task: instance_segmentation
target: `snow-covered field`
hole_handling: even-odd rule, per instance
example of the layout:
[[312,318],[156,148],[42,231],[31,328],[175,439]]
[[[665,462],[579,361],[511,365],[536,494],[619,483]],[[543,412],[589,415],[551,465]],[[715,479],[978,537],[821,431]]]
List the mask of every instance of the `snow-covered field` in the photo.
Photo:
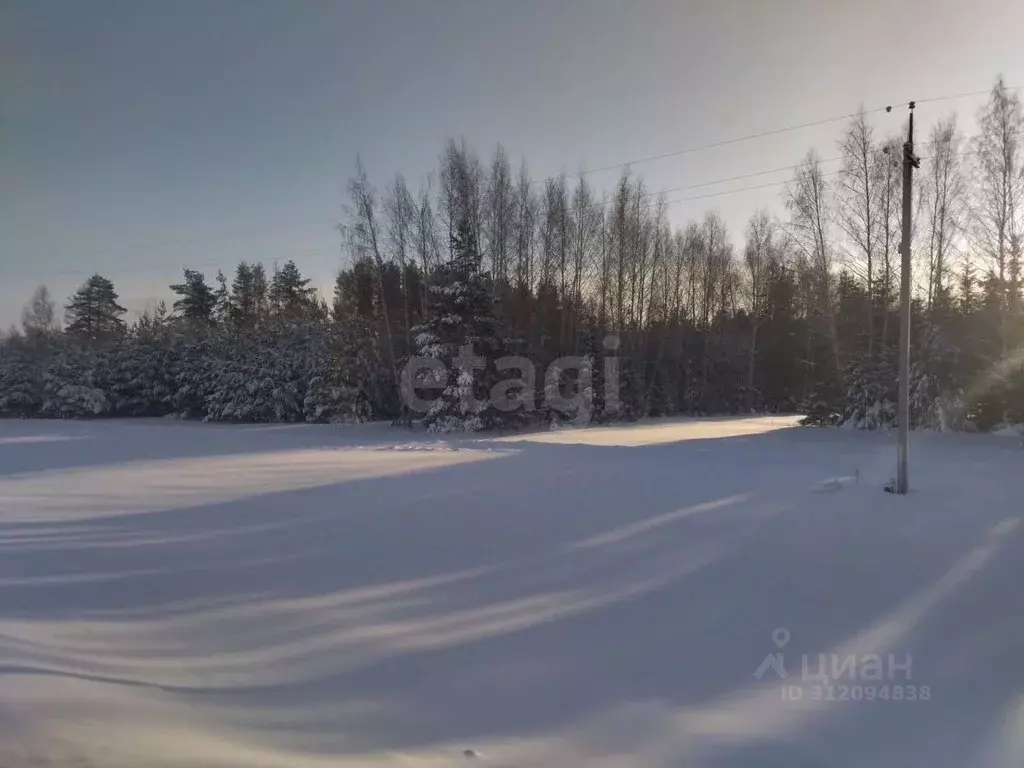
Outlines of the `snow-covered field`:
[[[0,422],[0,766],[193,767],[501,766],[515,768],[738,766],[1006,767],[1024,765],[1024,451],[1016,438],[916,434],[912,447],[911,495],[903,499],[881,491],[894,469],[894,439],[886,435],[795,428],[793,418],[676,421],[505,438],[443,440],[384,427],[218,426],[174,422]],[[821,661],[844,673],[827,687],[817,675]]]

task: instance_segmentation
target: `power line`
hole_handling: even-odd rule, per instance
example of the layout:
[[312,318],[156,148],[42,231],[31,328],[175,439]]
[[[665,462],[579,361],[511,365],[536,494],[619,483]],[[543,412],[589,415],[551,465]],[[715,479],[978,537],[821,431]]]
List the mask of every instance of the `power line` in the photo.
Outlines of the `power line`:
[[[643,198],[654,198],[668,193],[700,188],[727,182],[798,169],[804,164],[799,163],[770,169],[644,193]],[[114,268],[103,270],[113,274],[149,274],[181,269],[186,266],[193,268],[220,267],[222,260],[217,259],[204,262],[181,262],[158,264],[141,267]],[[680,203],[713,198],[738,193],[782,186],[790,183],[792,179],[787,179],[685,197],[665,201],[665,205],[672,205]],[[294,252],[277,258],[283,260],[313,256],[337,255],[338,251],[332,249],[303,252]],[[81,270],[63,270],[46,273],[53,276],[91,275],[95,269],[83,269]],[[979,154],[979,150],[965,150],[952,153],[958,157]],[[589,207],[603,207],[613,205],[613,200],[595,202]],[[842,169],[821,173],[822,178],[833,177],[841,173]],[[841,157],[837,156],[818,160],[819,164],[838,161]],[[642,205],[648,209],[660,203],[657,199]],[[24,273],[23,275],[11,275],[12,279],[32,277]],[[933,159],[934,156],[921,156],[921,160]],[[977,136],[964,137],[964,141],[970,141]],[[937,142],[923,142],[928,145]]]
[[[708,194],[686,197],[666,202],[667,205],[681,202],[711,198],[739,192],[761,189],[788,184],[791,180],[773,182],[737,188]],[[800,168],[804,164],[800,164],[744,175],[747,177]],[[705,182],[701,184],[649,193],[653,195],[690,188],[728,181],[733,179],[725,179],[713,182]],[[967,150],[950,153],[957,156],[979,155],[979,150]],[[842,169],[822,173],[821,177],[830,177],[842,173]],[[819,164],[843,159],[840,157],[817,160]],[[921,156],[919,160],[933,159],[935,156]],[[977,136],[965,137],[965,141],[970,141]],[[932,144],[940,142],[923,142],[923,144]]]
[[[644,193],[644,197],[648,197],[675,192],[698,188],[775,173],[795,170],[802,167],[803,163],[796,164],[729,177]],[[746,187],[705,195],[696,196],[683,199],[702,199],[706,197],[714,197],[732,192],[737,192],[765,188],[789,182],[782,181]],[[842,160],[842,155],[817,160],[818,164],[836,162]],[[980,154],[976,149],[969,151],[958,151],[951,154],[962,156]],[[916,142],[922,145],[930,145],[944,142],[940,140],[936,141]],[[966,143],[978,138],[978,136],[961,137]],[[834,171],[822,175],[831,176],[840,172]],[[931,159],[933,156],[925,156],[918,159],[924,160]],[[610,204],[603,201],[596,205],[605,205]]]
[[[860,114],[856,112],[759,132],[747,135],[690,147],[622,162],[582,170],[572,176],[582,176],[591,174],[708,150],[766,137],[855,118]],[[937,102],[972,97],[990,93],[991,89],[960,93],[915,100],[916,104]],[[864,116],[881,112],[891,112],[892,108],[909,105],[909,101],[863,110]],[[561,175],[557,175],[531,182],[540,184],[559,179]],[[1020,90],[1023,86],[1007,87],[1006,90],[1013,91]]]
[[[781,186],[788,184],[792,181],[790,180],[779,181],[743,187],[711,193],[680,198],[666,202],[666,204],[674,204],[683,202],[713,198],[730,194],[767,188]],[[834,176],[839,174],[842,170],[836,170],[820,174],[822,178]]]
[[[961,93],[915,100],[916,104],[937,102],[978,96],[981,95],[987,95],[992,92],[991,88],[981,90]],[[1005,86],[1005,91],[1015,91],[1020,90],[1023,86]]]
[[[775,173],[794,170],[801,167],[801,163],[775,168],[709,181],[702,182],[670,188],[644,194],[650,196],[711,186],[716,184],[745,179]],[[817,160],[820,163],[825,163],[834,162],[842,159],[841,156]],[[748,187],[754,189],[759,187]]]
[[[574,175],[581,176],[698,152],[766,137],[854,118],[862,113],[860,111],[759,132],[664,153],[584,170]],[[229,240],[247,236],[253,237],[273,232],[287,231],[291,226],[178,238],[124,246],[120,249],[156,249],[219,240]],[[643,197],[652,197],[673,192],[695,189],[733,181],[797,169],[801,164],[791,165],[649,192]],[[671,204],[784,185],[786,180],[682,198],[666,202]],[[991,89],[947,95],[915,100],[919,104],[952,100],[988,94]],[[896,106],[904,106],[910,102],[901,102],[896,104],[862,111],[866,115],[892,110]],[[121,268],[115,272],[128,273],[139,271],[161,271],[172,267],[162,266],[138,270]],[[91,270],[65,270],[49,274],[59,275],[76,274],[91,274]],[[320,219],[299,226],[318,226],[336,223],[330,220]],[[565,173],[530,182],[533,184],[541,184],[561,178]],[[93,256],[113,253],[113,248],[94,252]],[[842,158],[834,157],[817,161],[821,163],[834,162]],[[1023,86],[1007,87],[1008,91],[1020,90]],[[196,266],[217,266],[215,261]],[[593,204],[604,206],[610,203],[602,201]],[[323,252],[315,252],[306,255],[323,255]],[[180,263],[172,268],[180,268]]]
[[[860,114],[856,112],[760,132],[710,143],[685,148],[669,152],[598,167],[583,170],[574,175],[581,176],[670,158],[726,146],[788,132],[850,119]],[[881,107],[863,111],[865,115],[885,111],[890,107]],[[559,175],[541,180],[535,183],[545,183],[559,178]]]

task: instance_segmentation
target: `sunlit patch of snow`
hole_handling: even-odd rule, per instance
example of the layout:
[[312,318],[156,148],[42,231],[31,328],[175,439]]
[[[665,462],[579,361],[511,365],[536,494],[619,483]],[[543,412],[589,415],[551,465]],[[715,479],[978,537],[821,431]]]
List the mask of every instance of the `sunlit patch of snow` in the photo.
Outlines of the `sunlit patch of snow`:
[[182,509],[301,489],[416,472],[500,457],[501,453],[485,451],[384,451],[372,449],[349,449],[298,450],[237,455],[143,461],[81,469],[43,471],[0,478],[0,522],[47,522],[94,518]]
[[0,437],[0,446],[13,445],[21,445],[60,442],[83,439],[81,436],[73,436],[54,434],[39,434],[35,435]]
[[696,440],[759,435],[797,426],[801,417],[793,416],[777,417],[682,419],[673,419],[662,422],[653,420],[636,424],[557,430],[541,433],[518,435],[499,438],[499,442],[533,442],[555,444],[629,447]]

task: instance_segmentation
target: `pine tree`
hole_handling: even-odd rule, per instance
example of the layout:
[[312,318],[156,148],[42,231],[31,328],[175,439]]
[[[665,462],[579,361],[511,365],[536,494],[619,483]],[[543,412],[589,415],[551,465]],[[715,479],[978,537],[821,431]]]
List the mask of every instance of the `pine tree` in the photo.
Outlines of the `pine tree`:
[[218,302],[217,294],[207,283],[203,274],[194,270],[184,269],[184,283],[170,285],[171,290],[182,297],[173,303],[174,310],[180,318],[193,322],[207,324],[212,322],[213,314]]
[[333,299],[333,311],[336,318],[344,318],[348,321],[373,321],[375,317],[376,292],[375,283],[375,268],[372,261],[367,256],[358,259],[348,268],[339,272],[336,276]]
[[111,281],[96,273],[87,280],[66,305],[66,329],[68,333],[89,341],[106,340],[118,336],[124,332],[125,324],[121,316],[127,311],[117,303],[118,295]]
[[396,418],[402,411],[400,395],[393,383],[393,373],[388,369],[384,358],[386,345],[380,337],[380,325],[376,320],[374,312],[376,285],[372,260],[363,258],[356,261],[350,268],[339,272],[335,283],[331,333],[332,343],[347,372],[343,377],[357,385],[360,399],[366,402],[371,412],[380,418]]
[[269,292],[270,302],[278,316],[288,321],[295,321],[301,318],[310,308],[316,289],[309,286],[310,279],[302,276],[294,261],[289,259],[281,269],[276,271],[272,279]]

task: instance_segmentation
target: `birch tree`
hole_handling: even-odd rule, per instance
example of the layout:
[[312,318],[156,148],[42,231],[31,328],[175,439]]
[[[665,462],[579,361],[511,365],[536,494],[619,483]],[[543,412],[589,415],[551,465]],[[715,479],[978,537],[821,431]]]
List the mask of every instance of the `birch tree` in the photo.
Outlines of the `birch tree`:
[[949,291],[950,271],[949,265],[953,255],[952,251],[963,224],[964,205],[967,188],[961,165],[960,150],[962,139],[957,129],[955,116],[951,116],[936,125],[931,132],[930,151],[922,186],[927,232],[928,275],[927,304],[930,309],[937,301],[945,301]]
[[874,310],[875,258],[879,228],[876,221],[878,215],[877,192],[877,182],[878,176],[873,167],[877,156],[873,132],[862,107],[851,121],[840,143],[842,165],[840,173],[836,212],[838,224],[845,235],[855,256],[863,265],[867,299],[865,313],[868,337],[868,356],[872,356],[874,348]]
[[817,154],[812,150],[797,169],[788,191],[786,204],[791,214],[792,240],[806,258],[812,276],[815,300],[814,313],[823,320],[830,343],[838,382],[842,383],[842,364],[836,322],[832,282],[833,256],[828,224],[830,211],[831,191],[822,172]]
[[755,387],[755,374],[758,346],[758,332],[765,319],[766,308],[768,301],[768,282],[771,265],[776,256],[776,240],[775,225],[767,210],[763,209],[751,217],[747,225],[744,255],[746,297],[751,327],[747,377],[748,408],[753,406],[753,394]]
[[992,264],[998,283],[999,308],[1002,319],[1002,352],[1006,353],[1009,286],[1008,280],[1013,236],[1021,231],[1022,203],[1024,199],[1024,176],[1021,146],[1024,118],[1020,99],[1000,77],[992,89],[988,103],[983,107],[979,116],[980,132],[974,141],[976,180],[974,211],[975,220],[974,233],[977,246]]

